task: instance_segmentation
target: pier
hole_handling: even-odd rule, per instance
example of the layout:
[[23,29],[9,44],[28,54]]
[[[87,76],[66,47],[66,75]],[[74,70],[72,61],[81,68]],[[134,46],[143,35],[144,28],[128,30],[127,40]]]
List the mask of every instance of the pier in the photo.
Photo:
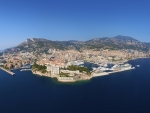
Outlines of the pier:
[[12,72],[1,67],[0,68],[1,69],[6,72],[12,75],[14,75],[16,74]]

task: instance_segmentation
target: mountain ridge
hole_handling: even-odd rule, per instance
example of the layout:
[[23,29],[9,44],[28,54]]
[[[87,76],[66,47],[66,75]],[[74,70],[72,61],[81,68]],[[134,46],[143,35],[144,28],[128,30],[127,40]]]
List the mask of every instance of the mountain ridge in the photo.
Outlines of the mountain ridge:
[[22,51],[27,51],[32,52],[30,51],[35,51],[40,53],[41,52],[45,52],[49,50],[50,49],[68,50],[72,49],[76,50],[89,49],[93,49],[98,50],[102,48],[105,49],[133,49],[137,50],[146,51],[150,50],[150,43],[141,42],[136,39],[132,38],[133,37],[119,35],[118,36],[112,37],[94,38],[90,40],[84,41],[73,40],[65,41],[54,41],[42,38],[32,38],[28,39],[17,46],[6,50],[3,52],[10,52],[10,53]]

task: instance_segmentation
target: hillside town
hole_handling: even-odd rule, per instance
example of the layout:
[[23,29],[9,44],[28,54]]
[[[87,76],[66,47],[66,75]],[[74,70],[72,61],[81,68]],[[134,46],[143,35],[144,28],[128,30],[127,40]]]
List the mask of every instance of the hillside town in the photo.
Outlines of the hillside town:
[[[27,64],[31,64],[32,65],[36,62],[37,65],[46,67],[45,70],[47,71],[43,71],[43,72],[37,69],[33,70],[32,68],[32,72],[35,74],[44,75],[42,76],[56,77],[61,81],[72,81],[90,79],[93,75],[93,73],[89,74],[88,74],[84,71],[80,71],[79,69],[73,70],[69,70],[68,67],[71,66],[85,67],[81,64],[84,64],[84,62],[87,62],[95,64],[99,64],[104,65],[108,63],[117,64],[123,63],[128,61],[129,60],[138,58],[142,58],[149,57],[150,55],[149,51],[148,53],[144,52],[135,50],[112,50],[100,49],[99,51],[95,50],[84,50],[80,51],[74,50],[62,50],[50,49],[47,51],[47,55],[46,53],[37,54],[33,52],[22,52],[10,54],[8,53],[3,53],[0,57],[0,65],[4,67],[6,69],[17,69],[21,68]],[[94,70],[90,70],[91,73]]]

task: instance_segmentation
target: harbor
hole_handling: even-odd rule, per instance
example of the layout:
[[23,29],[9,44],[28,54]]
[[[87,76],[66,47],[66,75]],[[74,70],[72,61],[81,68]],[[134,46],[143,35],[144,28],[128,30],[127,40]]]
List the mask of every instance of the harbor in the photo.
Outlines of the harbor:
[[0,69],[1,69],[6,72],[12,75],[15,75],[15,73],[14,73],[9,70],[3,69],[5,68],[0,67]]
[[26,65],[22,66],[20,71],[31,71],[31,68],[33,64],[24,64]]

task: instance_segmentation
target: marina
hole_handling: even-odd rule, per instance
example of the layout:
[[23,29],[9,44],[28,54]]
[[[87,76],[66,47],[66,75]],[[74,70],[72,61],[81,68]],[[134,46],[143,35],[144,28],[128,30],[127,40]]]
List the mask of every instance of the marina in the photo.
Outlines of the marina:
[[24,64],[26,65],[22,66],[20,71],[31,71],[31,68],[32,64]]
[[31,68],[31,64],[25,64],[25,65],[20,68],[24,68],[22,69],[26,68]]

